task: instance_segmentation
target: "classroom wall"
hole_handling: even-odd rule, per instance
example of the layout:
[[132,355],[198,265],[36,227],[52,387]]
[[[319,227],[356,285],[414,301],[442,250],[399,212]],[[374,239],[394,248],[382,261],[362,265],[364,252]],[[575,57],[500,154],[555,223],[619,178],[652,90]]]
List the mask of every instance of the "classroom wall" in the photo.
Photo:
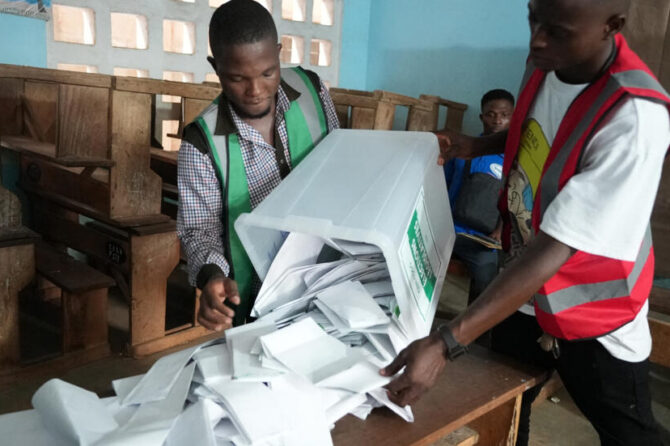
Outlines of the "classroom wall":
[[[482,129],[479,120],[479,101],[483,93],[492,88],[506,88],[516,95],[524,67],[529,36],[526,0],[371,0],[367,49],[348,54],[343,41],[341,72],[352,71],[361,66],[359,59],[363,53],[368,57],[367,66],[359,76],[341,76],[340,87],[347,88],[383,89],[416,97],[422,93],[433,94],[468,104],[469,108],[465,116],[464,131],[475,135]],[[345,0],[343,32],[348,32],[351,16],[366,10],[365,1]]]
[[[0,13],[0,63],[7,64],[27,65],[38,67],[46,67],[46,22],[42,20],[20,16]],[[3,149],[0,153],[0,176],[5,187],[16,192],[16,183],[18,179],[18,160],[15,154]]]
[[27,65],[39,67],[46,67],[46,22],[42,20],[14,15],[0,13],[0,63],[9,64]]
[[342,19],[342,34],[340,68],[339,86],[347,88],[366,90],[369,47],[369,39],[371,4],[374,0],[344,0]]

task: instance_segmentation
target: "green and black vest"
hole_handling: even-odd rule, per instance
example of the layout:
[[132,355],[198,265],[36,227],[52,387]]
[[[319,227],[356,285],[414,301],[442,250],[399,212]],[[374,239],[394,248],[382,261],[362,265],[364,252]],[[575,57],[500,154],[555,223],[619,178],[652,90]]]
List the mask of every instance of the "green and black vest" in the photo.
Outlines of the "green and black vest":
[[[227,99],[223,96],[219,96],[185,129],[183,138],[210,156],[222,188],[223,208],[222,222],[224,226],[223,242],[226,258],[230,267],[230,277],[237,282],[241,303],[236,310],[234,325],[243,324],[250,313],[256,296],[252,294],[252,284],[255,274],[251,263],[234,228],[234,222],[243,213],[251,211],[249,189],[238,135],[234,125],[222,126],[217,120],[228,118]],[[291,167],[295,168],[328,132],[325,112],[319,96],[320,84],[316,75],[299,67],[281,69],[282,85],[290,101],[290,108],[284,114],[287,130]],[[281,144],[277,134],[274,144]]]

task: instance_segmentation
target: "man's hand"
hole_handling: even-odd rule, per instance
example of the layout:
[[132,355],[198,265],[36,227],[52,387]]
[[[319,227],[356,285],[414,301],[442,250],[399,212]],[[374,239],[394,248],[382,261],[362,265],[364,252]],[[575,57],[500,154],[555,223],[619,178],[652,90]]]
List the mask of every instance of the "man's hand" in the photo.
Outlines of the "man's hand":
[[229,278],[218,276],[210,279],[203,288],[200,297],[200,305],[198,315],[198,322],[207,329],[221,331],[231,327],[233,319],[235,314],[234,310],[224,304],[226,300],[236,305],[240,305],[240,299],[236,282]]
[[438,164],[443,165],[451,159],[454,158],[459,158],[468,159],[474,157],[472,156],[474,138],[449,130],[443,130],[435,133],[438,139],[440,150],[440,154],[438,158]]
[[446,364],[446,346],[439,333],[435,332],[429,336],[415,341],[402,351],[395,360],[379,372],[385,376],[393,376],[405,366],[403,374],[395,379],[386,386],[390,400],[402,407],[408,404],[413,404],[425,392],[433,386]]

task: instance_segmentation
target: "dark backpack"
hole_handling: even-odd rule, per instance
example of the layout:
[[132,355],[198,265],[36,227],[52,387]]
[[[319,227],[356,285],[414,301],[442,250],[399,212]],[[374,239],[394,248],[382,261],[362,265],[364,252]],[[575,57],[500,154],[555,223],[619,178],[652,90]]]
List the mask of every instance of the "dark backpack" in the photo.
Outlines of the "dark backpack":
[[487,235],[491,234],[497,226],[499,215],[497,204],[499,195],[502,185],[502,181],[489,174],[481,172],[471,173],[471,160],[465,162],[462,184],[453,209],[453,220],[459,224],[463,225]]

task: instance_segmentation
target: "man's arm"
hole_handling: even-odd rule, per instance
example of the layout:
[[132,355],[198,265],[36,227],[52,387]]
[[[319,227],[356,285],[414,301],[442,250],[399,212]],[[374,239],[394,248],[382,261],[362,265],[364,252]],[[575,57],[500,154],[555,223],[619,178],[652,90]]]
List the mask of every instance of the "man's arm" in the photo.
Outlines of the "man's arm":
[[486,136],[472,137],[456,132],[448,130],[444,130],[435,133],[438,138],[440,149],[440,154],[438,158],[438,164],[441,165],[453,158],[472,159],[480,156],[503,153],[507,138],[508,132],[507,130]]
[[[515,312],[523,303],[527,302],[538,289],[557,272],[560,267],[575,253],[573,249],[542,232],[540,232],[519,258],[502,271],[465,312],[448,324],[455,339],[462,345],[469,344],[482,334]],[[401,406],[412,403],[434,384],[446,363],[446,346],[439,333],[435,332],[427,337],[414,342],[401,352],[395,360],[380,373],[390,377],[405,367],[404,373],[392,381],[387,387],[390,393],[390,399]]]
[[231,325],[234,311],[222,303],[227,297],[234,303],[239,304],[236,283],[227,277],[229,266],[224,255],[224,249],[222,240],[223,226],[221,222],[222,206],[220,186],[209,158],[190,143],[183,141],[178,156],[178,170],[179,204],[177,220],[177,231],[188,260],[189,282],[202,290],[198,321],[208,329],[219,330]]

